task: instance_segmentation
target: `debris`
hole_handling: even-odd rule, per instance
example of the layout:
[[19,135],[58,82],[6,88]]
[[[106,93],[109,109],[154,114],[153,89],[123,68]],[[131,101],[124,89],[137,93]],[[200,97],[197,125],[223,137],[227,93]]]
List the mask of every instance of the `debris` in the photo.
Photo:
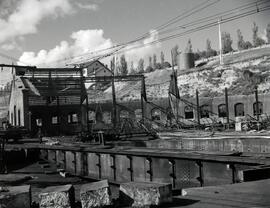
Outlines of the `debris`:
[[143,182],[128,182],[130,183],[125,183],[120,185],[120,200],[121,200],[128,205],[134,207],[141,207],[150,206],[154,205],[157,206],[163,203],[171,202],[172,200],[172,185],[170,184],[155,183]]
[[74,206],[75,200],[74,189],[72,185],[65,185],[61,186],[54,186],[45,188],[39,195],[40,201],[40,207],[43,208],[73,208]]
[[112,204],[111,196],[110,194],[110,190],[108,182],[108,180],[104,180],[102,181],[96,182],[83,185],[81,188],[80,192],[80,196],[81,200],[82,208],[86,208],[99,207],[108,206]]

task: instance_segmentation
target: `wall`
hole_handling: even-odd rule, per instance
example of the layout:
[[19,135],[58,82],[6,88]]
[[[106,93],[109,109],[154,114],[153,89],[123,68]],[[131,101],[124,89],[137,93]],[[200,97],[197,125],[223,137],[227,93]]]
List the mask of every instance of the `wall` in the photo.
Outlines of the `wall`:
[[[255,95],[254,94],[250,95],[234,95],[228,97],[229,105],[229,115],[230,119],[235,120],[235,104],[239,103],[243,103],[244,107],[245,115],[249,115],[255,117],[253,111],[253,105],[255,102]],[[218,117],[218,106],[221,104],[225,104],[225,94],[224,97],[216,97],[212,98],[208,97],[199,97],[199,102],[200,106],[205,105],[209,105],[209,110],[214,113],[210,113],[210,118],[201,118],[200,120],[201,124],[206,123],[211,123],[213,118],[215,121],[219,121],[226,124],[226,118]],[[167,112],[170,110],[169,103],[167,98],[157,98],[150,101],[155,105],[149,104],[144,103],[145,116],[150,119],[152,118],[152,113],[154,109],[158,109],[158,105],[159,106],[164,109],[165,112]],[[135,114],[134,111],[141,108],[141,100],[125,102],[118,102],[119,104],[117,108],[118,116],[119,118],[120,109],[125,109],[125,106],[130,112],[130,117],[134,117]],[[258,101],[263,103],[263,114],[270,114],[270,98],[270,94],[258,94]],[[185,108],[187,105],[182,101],[179,102],[179,107],[178,111],[180,116],[185,117]],[[190,124],[194,124],[190,121],[197,121],[197,110],[193,108],[193,112],[194,118],[192,119],[183,119],[180,121]],[[103,111],[107,111],[112,112],[112,103],[104,103],[100,105]],[[166,123],[167,115],[163,112],[161,112],[161,122]],[[186,100],[196,105],[196,98],[190,98]],[[90,104],[89,107],[92,111],[96,109],[96,104]],[[123,107],[118,107],[121,105]]]
[[[26,96],[25,96],[27,93],[27,89],[25,89],[22,80],[18,77],[16,77],[16,79],[12,81],[12,90],[10,98],[9,109],[9,121],[12,125],[17,126],[23,126],[27,125],[27,113],[28,113]],[[16,112],[14,112],[14,110],[16,107]],[[20,116],[19,114],[20,112]],[[15,121],[16,119],[16,123]]]
[[[38,132],[38,128],[36,124],[36,119],[40,118],[41,120],[42,118],[42,134],[45,135],[68,135],[77,134],[82,131],[82,127],[83,129],[86,125],[86,122],[83,120],[87,118],[85,116],[81,117],[81,106],[79,105],[71,105],[67,106],[60,106],[58,109],[57,106],[30,106],[29,109],[31,112],[31,129],[34,135]],[[70,114],[71,113],[77,113],[78,117],[78,122],[72,123],[68,123],[68,114]],[[52,116],[55,116],[59,114],[60,115],[58,124],[52,124]],[[83,111],[83,115],[87,114],[86,113],[84,109],[82,109]]]

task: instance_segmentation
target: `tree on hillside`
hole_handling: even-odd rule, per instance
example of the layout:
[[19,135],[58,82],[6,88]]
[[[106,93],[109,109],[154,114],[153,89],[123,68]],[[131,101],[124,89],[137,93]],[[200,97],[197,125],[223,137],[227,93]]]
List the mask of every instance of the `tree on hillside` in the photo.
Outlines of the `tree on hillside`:
[[245,41],[245,49],[253,48],[252,47],[252,46],[251,42],[247,41]]
[[237,39],[238,37],[237,44],[238,50],[243,50],[247,49],[252,48],[252,44],[248,41],[244,41],[243,35],[242,34],[239,28],[237,31]]
[[192,53],[192,48],[191,39],[189,39],[185,50],[186,53]]
[[153,68],[152,59],[151,55],[150,57],[149,55],[149,66]]
[[155,70],[150,66],[148,66],[145,70],[146,73],[153,72]]
[[144,60],[141,58],[138,63],[138,70],[137,70],[139,74],[140,72],[140,74],[144,73]]
[[266,33],[267,43],[270,44],[270,22],[267,26],[266,31]]
[[123,75],[127,75],[128,71],[127,68],[127,64],[124,53],[120,58],[120,74]]
[[162,68],[164,65],[165,60],[164,53],[162,50],[160,54],[160,60]]
[[132,75],[136,74],[136,70],[135,70],[133,61],[131,61],[130,69],[129,74]]
[[260,46],[266,43],[265,42],[262,38],[261,39],[258,35],[258,27],[256,23],[254,21],[252,30],[253,34],[253,46],[256,47]]
[[216,50],[212,49],[211,44],[211,42],[208,38],[206,41],[206,48],[205,57],[208,58],[214,56],[218,55],[217,54]]
[[156,69],[157,61],[157,59],[156,54],[153,54],[153,66],[151,66],[155,69]]
[[245,42],[242,34],[239,28],[237,31],[237,39],[238,37],[237,44],[238,50],[242,50],[245,49]]
[[221,36],[222,40],[222,49],[223,53],[227,53],[233,51],[232,44],[233,43],[232,39],[230,35],[230,33],[224,32],[222,32],[222,38]]
[[172,55],[173,61],[172,65],[174,66],[177,65],[177,57],[179,53],[178,51],[179,47],[180,46],[176,45],[172,48]]

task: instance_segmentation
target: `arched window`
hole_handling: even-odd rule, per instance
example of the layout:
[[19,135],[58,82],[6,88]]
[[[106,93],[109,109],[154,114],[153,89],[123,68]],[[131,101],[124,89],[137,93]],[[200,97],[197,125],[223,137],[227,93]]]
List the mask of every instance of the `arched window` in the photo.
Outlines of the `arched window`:
[[125,110],[121,110],[120,113],[120,119],[129,118],[129,112]]
[[200,114],[201,118],[209,118],[210,106],[208,105],[202,105],[200,108]]
[[161,111],[159,109],[156,108],[152,109],[151,114],[152,121],[153,120],[160,121],[161,119]]
[[103,119],[104,123],[109,124],[111,124],[112,121],[110,120],[112,120],[111,116],[111,112],[107,111],[106,110],[103,114]]
[[244,108],[244,104],[242,103],[239,103],[235,104],[235,108],[234,106],[235,110],[235,117],[244,116],[245,115]]
[[184,111],[185,115],[185,119],[193,119],[194,117],[193,108],[190,106],[185,106]]
[[220,104],[218,107],[218,116],[221,117],[227,117],[226,106],[225,104]]
[[139,120],[142,119],[142,109],[136,109],[135,112],[135,118]]
[[16,104],[14,107],[14,126],[18,125],[17,124],[17,120],[16,113],[17,113],[16,108]]
[[19,108],[18,111],[18,126],[21,126],[21,113]]
[[96,122],[103,122],[103,116],[102,112],[98,111],[95,113],[95,118]]
[[96,121],[96,115],[95,111],[89,110],[88,113],[88,122],[91,123],[95,123]]
[[[263,103],[262,102],[258,102],[258,115],[261,115],[263,112]],[[253,115],[256,116],[257,114],[257,108],[256,101],[253,105]]]

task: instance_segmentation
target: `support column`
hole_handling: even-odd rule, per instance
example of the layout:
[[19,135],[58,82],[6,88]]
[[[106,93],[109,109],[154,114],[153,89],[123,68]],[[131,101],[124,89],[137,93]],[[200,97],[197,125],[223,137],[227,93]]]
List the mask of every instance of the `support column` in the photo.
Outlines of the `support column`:
[[112,108],[113,112],[112,111],[113,115],[113,126],[116,127],[117,125],[117,113],[116,104],[117,106],[116,100],[115,89],[114,80],[115,64],[115,57],[113,57],[113,60],[111,62],[111,70],[113,74],[112,81],[112,106],[113,104]]
[[117,105],[116,100],[115,89],[114,80],[114,76],[112,79],[112,100],[113,104],[112,102],[113,106],[113,124],[115,128],[117,125],[117,119],[118,121],[117,116],[117,111],[116,107]]
[[225,90],[225,99],[226,111],[227,123],[228,127],[226,128],[229,128],[230,119],[229,118],[229,110],[228,95],[228,91],[226,87]]
[[145,89],[146,91],[145,86],[145,78],[143,75],[141,82],[142,82],[141,85],[143,92],[141,94],[141,103],[142,117],[142,123],[144,124],[145,113],[144,102],[144,98],[145,100],[144,96],[146,96],[146,94]]
[[87,127],[87,132],[90,132],[89,119],[89,106],[88,95],[86,91],[86,113],[87,119],[86,117]]
[[258,92],[258,88],[256,85],[255,90],[255,97],[256,107],[256,111],[257,125],[258,131],[259,129],[259,107]]
[[197,89],[196,91],[196,99],[197,113],[197,120],[199,127],[200,125],[200,110],[199,97],[199,93]]

